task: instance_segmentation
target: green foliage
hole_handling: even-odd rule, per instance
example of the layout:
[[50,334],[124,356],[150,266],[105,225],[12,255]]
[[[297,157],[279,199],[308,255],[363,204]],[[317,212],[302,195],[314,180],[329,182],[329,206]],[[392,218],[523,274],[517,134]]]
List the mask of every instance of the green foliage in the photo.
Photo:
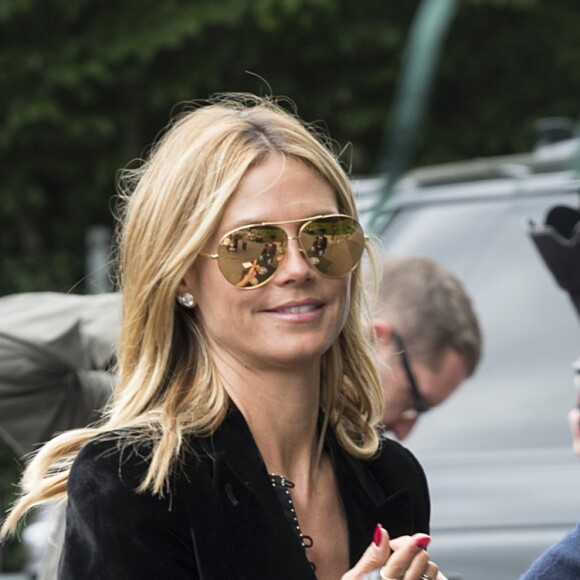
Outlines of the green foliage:
[[298,103],[300,115],[309,120],[326,119],[333,136],[342,142],[354,141],[354,165],[362,170],[371,166],[381,135],[382,122],[388,109],[396,66],[416,1],[394,8],[376,0],[361,6],[330,0],[178,0],[114,2],[110,0],[4,0],[0,9],[0,83],[0,161],[5,170],[0,188],[0,250],[4,258],[0,264],[0,294],[28,290],[69,290],[83,275],[84,234],[89,224],[112,224],[111,211],[116,171],[141,154],[168,120],[170,111],[178,101],[203,98],[220,91],[246,91],[287,95]]
[[580,110],[578,96],[580,92],[580,47],[577,38],[580,15],[577,2],[569,0],[463,0],[451,28],[429,110],[428,119],[423,128],[418,162],[428,163],[532,150],[535,141],[534,122],[541,117],[562,116],[576,119]]
[[[0,294],[29,290],[68,290],[83,278],[85,233],[91,224],[114,225],[111,215],[116,171],[141,155],[169,119],[171,110],[180,100],[203,99],[216,92],[241,91],[286,95],[296,102],[300,115],[309,121],[324,120],[333,138],[347,148],[343,160],[356,173],[370,172],[375,167],[402,60],[407,34],[420,0],[347,2],[343,0],[70,0],[2,0],[0,8],[0,163],[3,170],[0,191]],[[529,149],[533,144],[533,120],[546,115],[577,115],[576,95],[580,83],[577,4],[574,0],[463,0],[450,30],[413,163],[420,164]]]

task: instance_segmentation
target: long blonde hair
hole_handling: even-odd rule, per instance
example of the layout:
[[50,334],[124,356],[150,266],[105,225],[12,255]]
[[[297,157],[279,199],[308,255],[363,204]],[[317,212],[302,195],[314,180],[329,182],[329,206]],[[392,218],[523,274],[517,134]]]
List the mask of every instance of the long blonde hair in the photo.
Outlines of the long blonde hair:
[[[140,167],[123,172],[118,186],[123,204],[119,233],[120,279],[124,308],[118,352],[118,383],[100,424],[67,432],[46,443],[26,468],[22,481],[22,494],[4,524],[3,533],[15,530],[18,519],[29,509],[51,499],[65,498],[69,469],[82,446],[94,436],[122,429],[121,442],[152,441],[150,468],[139,489],[161,494],[167,489],[172,468],[179,459],[185,435],[208,436],[223,422],[230,401],[219,379],[195,313],[176,306],[175,299],[179,282],[216,230],[226,204],[250,169],[275,153],[303,161],[325,178],[336,194],[340,211],[356,217],[356,210],[347,175],[332,152],[329,140],[272,99],[243,95],[221,95],[202,105],[190,106],[171,123]],[[321,404],[326,424],[332,427],[341,445],[355,457],[368,458],[376,452],[379,442],[375,427],[382,413],[382,392],[363,318],[364,304],[361,267],[351,276],[351,303],[347,321],[336,343],[323,356],[321,371]]]

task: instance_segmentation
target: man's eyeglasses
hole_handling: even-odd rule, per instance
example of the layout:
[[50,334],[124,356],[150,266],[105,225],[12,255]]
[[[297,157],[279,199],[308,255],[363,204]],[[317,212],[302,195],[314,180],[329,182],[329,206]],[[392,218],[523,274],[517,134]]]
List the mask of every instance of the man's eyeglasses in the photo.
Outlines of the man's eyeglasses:
[[418,414],[424,413],[430,410],[430,406],[425,400],[420,392],[416,378],[411,368],[410,363],[403,340],[399,334],[392,330],[392,335],[395,342],[401,358],[401,362],[408,381],[413,402],[413,409]]
[[[211,254],[201,252],[202,256],[216,260],[221,272],[229,283],[243,289],[253,289],[264,285],[272,279],[287,249],[288,241],[296,239],[308,262],[322,274],[332,278],[342,277],[354,270],[359,264],[364,250],[366,238],[360,224],[352,217],[340,214],[331,214],[284,222],[265,222],[239,227],[230,231],[223,236],[218,245],[217,253]],[[303,222],[297,236],[288,236],[285,230],[278,226]]]

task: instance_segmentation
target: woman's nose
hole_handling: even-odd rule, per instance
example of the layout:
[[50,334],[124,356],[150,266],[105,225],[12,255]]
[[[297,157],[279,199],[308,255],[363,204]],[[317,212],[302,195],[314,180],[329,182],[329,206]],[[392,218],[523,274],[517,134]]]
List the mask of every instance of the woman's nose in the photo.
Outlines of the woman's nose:
[[279,264],[277,273],[274,279],[278,284],[285,284],[291,282],[303,282],[311,278],[313,271],[313,267],[309,260],[308,256],[303,251],[296,237],[289,237],[286,249]]

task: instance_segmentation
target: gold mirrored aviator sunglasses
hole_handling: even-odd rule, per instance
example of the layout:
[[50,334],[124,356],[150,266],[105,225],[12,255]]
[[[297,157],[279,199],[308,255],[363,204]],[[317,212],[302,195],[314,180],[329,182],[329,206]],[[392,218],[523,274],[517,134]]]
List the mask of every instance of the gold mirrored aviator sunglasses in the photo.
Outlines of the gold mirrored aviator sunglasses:
[[[217,261],[220,270],[230,284],[243,289],[253,289],[262,286],[271,280],[283,258],[290,240],[297,239],[301,251],[312,266],[325,276],[333,278],[342,277],[353,271],[359,264],[364,250],[366,237],[360,224],[352,217],[340,214],[329,214],[303,219],[280,222],[265,222],[247,225],[231,230],[222,237],[219,243],[217,253],[213,254],[202,252],[200,255]],[[303,222],[296,236],[290,236],[279,226]]]

